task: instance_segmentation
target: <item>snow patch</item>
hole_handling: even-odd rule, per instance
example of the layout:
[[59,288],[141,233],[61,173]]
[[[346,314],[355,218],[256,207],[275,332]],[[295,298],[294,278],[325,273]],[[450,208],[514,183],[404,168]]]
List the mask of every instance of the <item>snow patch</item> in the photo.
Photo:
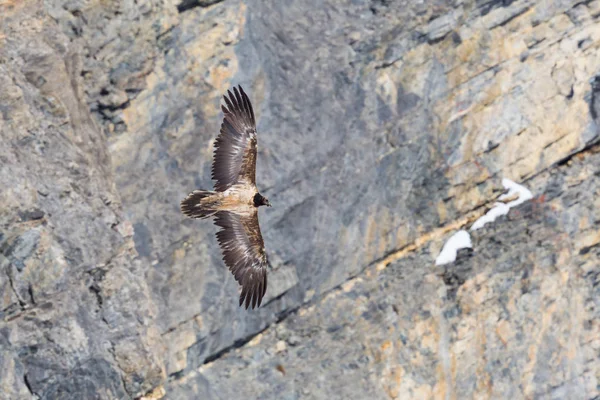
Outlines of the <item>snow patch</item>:
[[493,222],[497,217],[508,214],[510,208],[517,206],[533,198],[533,193],[523,186],[516,183],[508,179],[504,178],[502,182],[505,189],[508,189],[508,193],[502,195],[498,198],[501,200],[512,197],[516,194],[518,198],[505,204],[505,203],[496,202],[493,208],[489,210],[486,214],[475,221],[470,230],[476,230],[482,228],[486,223]]
[[511,208],[521,204],[528,200],[533,198],[532,192],[523,186],[516,183],[508,179],[504,178],[502,181],[504,188],[509,190],[509,192],[500,196],[499,199],[509,198],[515,194],[520,195],[517,199],[506,204]]
[[507,204],[496,202],[493,208],[489,210],[486,214],[475,221],[469,230],[476,230],[481,228],[487,223],[493,222],[497,217],[508,214],[510,208]]
[[465,230],[460,230],[450,237],[443,247],[442,250],[436,260],[436,265],[442,265],[450,263],[455,261],[457,256],[457,251],[461,249],[468,248],[472,248],[472,244],[471,239],[469,233]]
[[[482,228],[486,224],[494,221],[497,217],[508,214],[510,208],[517,206],[533,198],[533,194],[527,188],[505,178],[501,181],[504,187],[508,192],[500,196],[499,200],[511,198],[517,195],[517,198],[507,203],[496,202],[493,208],[474,222],[470,229],[472,231]],[[472,244],[470,234],[465,230],[460,230],[450,237],[443,247],[439,255],[436,259],[435,265],[442,265],[454,262],[456,259],[458,250],[466,248],[472,248]]]

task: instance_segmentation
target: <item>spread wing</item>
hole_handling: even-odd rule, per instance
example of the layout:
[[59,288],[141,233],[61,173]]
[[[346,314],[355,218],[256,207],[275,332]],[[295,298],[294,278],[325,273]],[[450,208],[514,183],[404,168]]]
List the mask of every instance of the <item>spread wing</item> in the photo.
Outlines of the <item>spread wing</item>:
[[226,106],[222,106],[224,116],[221,126],[219,135],[216,140],[212,170],[212,178],[217,181],[215,185],[215,191],[224,191],[234,184],[240,182],[255,184],[256,155],[257,151],[256,128],[255,119],[251,102],[240,85],[239,90],[235,88],[228,92],[229,97],[224,96]]
[[237,281],[242,287],[240,298],[240,306],[245,302],[246,310],[251,303],[253,309],[261,304],[267,288],[267,257],[258,221],[257,208],[249,216],[243,216],[227,211],[221,211],[216,214],[215,224],[222,228],[217,234],[218,241],[223,253],[223,259]]

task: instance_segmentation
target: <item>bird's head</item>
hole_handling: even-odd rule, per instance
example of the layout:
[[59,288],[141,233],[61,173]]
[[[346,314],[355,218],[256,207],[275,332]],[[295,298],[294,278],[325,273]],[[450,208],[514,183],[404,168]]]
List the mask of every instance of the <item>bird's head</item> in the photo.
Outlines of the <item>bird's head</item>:
[[265,206],[271,207],[271,203],[269,201],[266,197],[263,197],[263,200],[262,205],[267,205]]
[[259,193],[256,193],[255,197],[254,195],[254,203],[255,207],[266,206],[271,207],[271,204],[267,198],[263,196]]

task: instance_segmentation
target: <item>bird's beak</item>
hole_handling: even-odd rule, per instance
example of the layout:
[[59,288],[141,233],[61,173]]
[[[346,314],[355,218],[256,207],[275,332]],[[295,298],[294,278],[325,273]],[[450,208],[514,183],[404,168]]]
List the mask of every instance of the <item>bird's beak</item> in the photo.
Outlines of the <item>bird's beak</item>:
[[271,203],[269,202],[267,202],[267,206],[270,207],[271,207]]

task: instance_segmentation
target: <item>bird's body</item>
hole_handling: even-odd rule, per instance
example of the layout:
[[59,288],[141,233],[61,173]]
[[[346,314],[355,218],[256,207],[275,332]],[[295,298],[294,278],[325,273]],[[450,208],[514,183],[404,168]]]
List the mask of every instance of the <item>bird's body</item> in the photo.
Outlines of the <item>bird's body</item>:
[[259,193],[255,183],[257,144],[255,119],[251,103],[245,92],[240,88],[234,88],[233,93],[228,91],[229,97],[224,97],[227,107],[223,106],[224,117],[219,136],[216,141],[212,173],[212,177],[217,181],[214,191],[200,190],[193,191],[181,203],[181,212],[192,218],[203,218],[215,217],[215,224],[222,228],[216,235],[223,253],[223,259],[241,286],[240,305],[245,303],[246,307],[260,305],[266,291],[267,283],[267,257],[258,221],[258,207],[265,205],[270,206],[269,201]]
[[258,192],[255,185],[234,185],[223,192],[209,192],[208,196],[201,198],[199,203],[195,204],[204,210],[225,211],[235,212],[239,214],[249,214],[253,212],[255,208],[254,201],[254,195]]

